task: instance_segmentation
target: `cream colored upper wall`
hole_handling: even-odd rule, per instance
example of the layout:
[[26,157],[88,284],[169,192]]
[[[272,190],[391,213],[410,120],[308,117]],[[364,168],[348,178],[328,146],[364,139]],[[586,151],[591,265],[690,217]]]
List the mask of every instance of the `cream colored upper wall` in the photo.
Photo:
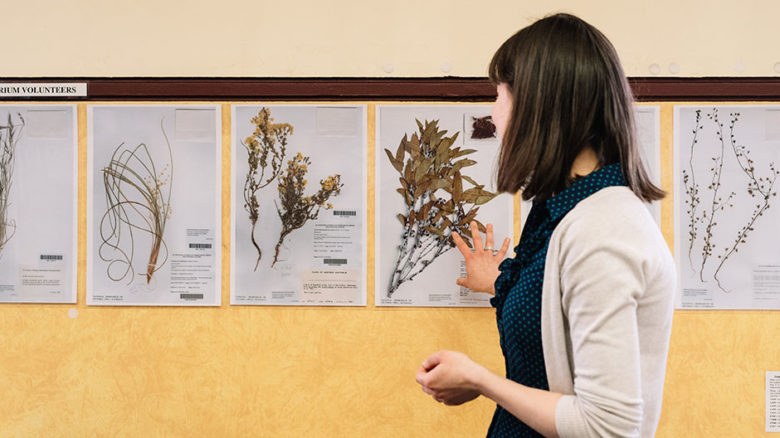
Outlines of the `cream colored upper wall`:
[[[4,55],[0,76],[373,76],[484,76],[490,57],[499,44],[518,29],[551,12],[563,11],[577,14],[603,31],[615,44],[629,76],[652,76],[649,66],[656,63],[660,68],[659,76],[672,76],[670,64],[679,65],[678,76],[780,76],[780,53],[776,28],[780,12],[780,0],[611,0],[595,1],[573,0],[494,0],[490,2],[455,0],[330,0],[326,1],[208,0],[70,0],[2,0],[3,22],[0,32]],[[384,72],[391,65],[393,73]]]

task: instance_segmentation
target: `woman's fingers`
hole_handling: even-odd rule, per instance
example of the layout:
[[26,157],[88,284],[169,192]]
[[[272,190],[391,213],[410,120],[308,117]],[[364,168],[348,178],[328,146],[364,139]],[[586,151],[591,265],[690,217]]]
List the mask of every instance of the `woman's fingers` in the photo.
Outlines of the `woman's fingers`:
[[509,248],[511,242],[509,238],[505,238],[502,246],[498,251],[496,255],[499,259],[503,259],[505,255]]
[[472,237],[473,246],[476,251],[480,251],[484,248],[480,232],[477,225],[475,221],[470,222],[470,226]]
[[457,232],[452,232],[451,235],[454,242],[456,246],[465,258],[466,256],[471,254],[471,250],[465,242]]
[[494,242],[493,227],[491,223],[486,224],[486,240],[485,247],[488,248],[493,248],[494,246]]

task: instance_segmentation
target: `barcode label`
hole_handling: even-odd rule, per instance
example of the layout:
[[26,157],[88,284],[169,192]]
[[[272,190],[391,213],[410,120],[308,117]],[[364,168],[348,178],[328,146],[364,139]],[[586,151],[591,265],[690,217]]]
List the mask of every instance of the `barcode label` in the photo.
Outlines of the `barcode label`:
[[189,246],[189,248],[200,249],[210,249],[212,248],[212,244],[208,243],[190,243]]
[[351,210],[334,210],[333,213],[334,216],[356,216],[357,211]]
[[342,265],[347,264],[348,260],[346,259],[330,259],[326,258],[325,260],[324,258],[324,264],[327,265]]
[[63,260],[63,255],[46,255],[42,254],[41,256],[40,254],[40,259],[46,261],[59,261]]
[[205,297],[204,296],[203,294],[180,294],[180,298],[184,300],[190,300],[188,301],[197,300],[201,300]]

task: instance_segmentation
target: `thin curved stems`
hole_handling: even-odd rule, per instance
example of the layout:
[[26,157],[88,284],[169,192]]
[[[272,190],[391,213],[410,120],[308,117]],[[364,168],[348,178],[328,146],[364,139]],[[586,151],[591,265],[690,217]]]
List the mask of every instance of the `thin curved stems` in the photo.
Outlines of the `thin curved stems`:
[[15,220],[8,218],[9,198],[13,177],[16,146],[21,136],[21,131],[25,123],[24,119],[19,112],[17,115],[21,122],[20,124],[14,124],[10,112],[5,125],[0,126],[0,255],[2,255],[2,251],[10,240],[15,235],[16,225]]
[[[146,144],[141,143],[133,148],[126,148],[123,142],[114,151],[108,165],[102,169],[105,194],[106,210],[100,220],[100,231],[101,243],[98,250],[99,257],[107,263],[106,274],[113,281],[121,281],[127,279],[127,285],[133,282],[136,270],[133,265],[136,248],[136,232],[152,235],[152,242],[147,265],[144,269],[147,285],[155,274],[168,260],[168,247],[163,238],[167,221],[171,214],[170,200],[173,177],[173,159],[171,145],[163,125],[164,117],[161,121],[161,130],[169,153],[169,162],[158,172],[157,167]],[[159,260],[161,250],[164,258]]]

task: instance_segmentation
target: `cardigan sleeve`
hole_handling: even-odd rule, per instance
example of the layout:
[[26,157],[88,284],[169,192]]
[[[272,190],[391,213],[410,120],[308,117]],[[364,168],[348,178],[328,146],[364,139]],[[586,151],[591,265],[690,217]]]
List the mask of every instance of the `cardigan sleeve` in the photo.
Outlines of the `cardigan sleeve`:
[[570,226],[562,242],[560,265],[561,306],[568,325],[570,340],[574,395],[564,395],[557,404],[555,418],[558,434],[562,437],[635,437],[640,435],[643,406],[637,307],[646,285],[646,274],[651,260],[642,244],[641,231],[615,217],[605,218],[599,213]]

